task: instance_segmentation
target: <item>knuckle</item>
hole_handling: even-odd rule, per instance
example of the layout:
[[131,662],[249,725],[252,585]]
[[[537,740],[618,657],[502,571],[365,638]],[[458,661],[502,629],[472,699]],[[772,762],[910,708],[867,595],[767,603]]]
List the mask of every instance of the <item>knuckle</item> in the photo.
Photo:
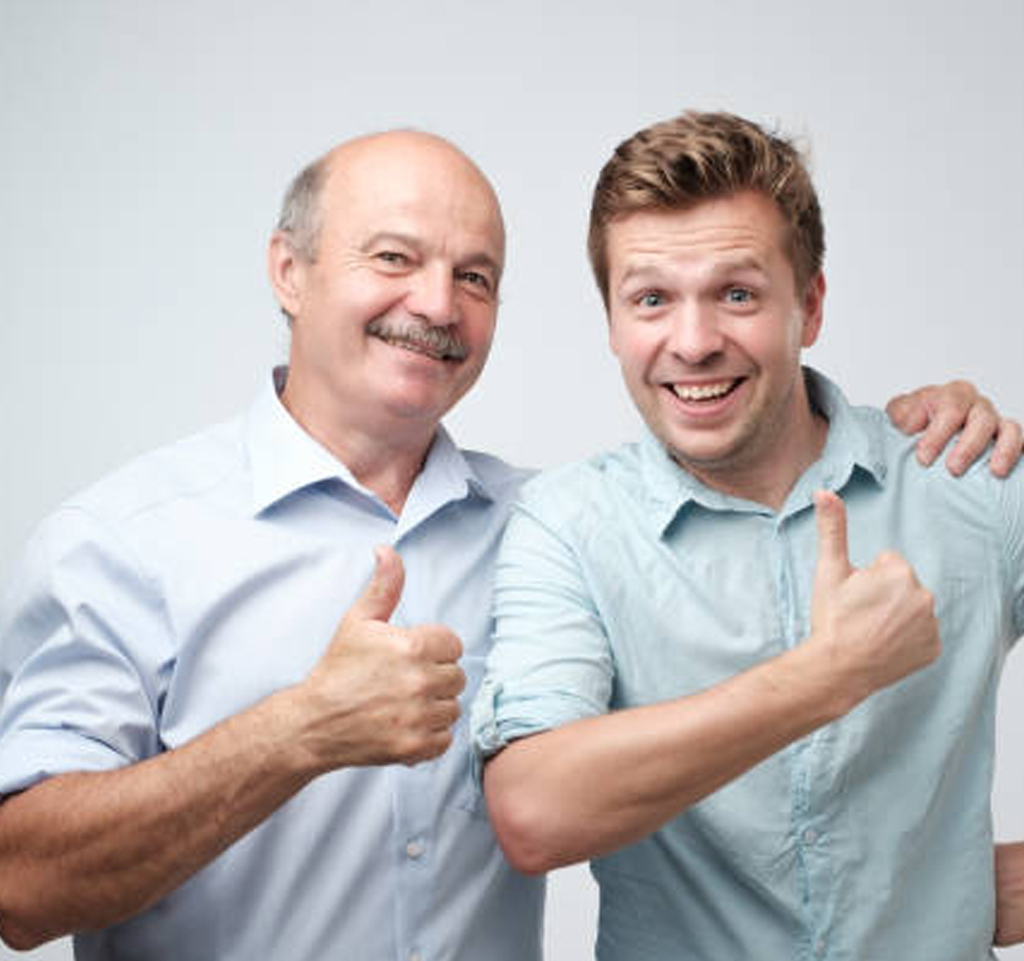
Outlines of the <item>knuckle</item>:
[[419,700],[428,695],[428,685],[424,676],[418,672],[413,672],[407,677],[404,687],[404,692],[406,697],[411,700]]
[[1020,422],[1011,418],[1002,418],[1000,422],[1000,430],[1010,436],[1019,439],[1024,431]]
[[909,570],[909,566],[901,555],[897,552],[891,549],[887,549],[880,552],[875,560],[875,564],[893,576],[899,576],[904,574]]
[[993,426],[999,422],[1000,418],[993,404],[986,398],[980,396],[971,407],[968,413],[968,421],[972,423],[977,420],[981,420],[987,425]]
[[408,767],[439,756],[447,750],[452,741],[452,734],[445,730],[420,739],[412,750],[404,756],[404,762]]
[[435,739],[434,744],[436,748],[432,756],[437,756],[443,754],[450,747],[453,742],[453,736],[450,730],[446,729],[438,734]]
[[950,408],[943,408],[936,412],[927,432],[937,438],[941,437],[943,433],[951,431],[954,428],[960,426],[964,415],[962,410]]
[[421,667],[407,672],[404,687],[404,693],[411,700],[422,700],[430,695],[432,686],[429,672]]
[[414,628],[401,633],[401,648],[404,655],[411,660],[420,660],[424,658],[428,649],[428,639],[421,629]]
[[423,758],[427,744],[427,740],[418,730],[405,730],[398,738],[396,742],[396,755],[407,762],[415,763]]
[[460,711],[457,700],[449,700],[441,703],[437,709],[437,724],[440,729],[445,730],[449,729],[455,725],[458,721],[460,716]]
[[436,624],[429,627],[435,645],[436,653],[446,660],[455,661],[463,654],[463,645],[458,635],[444,625]]

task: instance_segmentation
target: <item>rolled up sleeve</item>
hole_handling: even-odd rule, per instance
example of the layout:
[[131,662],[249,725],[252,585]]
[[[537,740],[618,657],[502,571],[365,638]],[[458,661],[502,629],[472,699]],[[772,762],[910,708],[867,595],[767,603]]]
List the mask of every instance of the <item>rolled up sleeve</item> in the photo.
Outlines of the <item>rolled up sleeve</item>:
[[557,504],[546,504],[541,492],[532,496],[528,494],[513,511],[497,562],[494,596],[494,645],[488,659],[486,676],[473,706],[471,722],[477,772],[483,761],[511,742],[579,719],[607,713],[612,693],[614,667],[608,640],[587,586],[586,573],[572,539],[572,519],[559,520]]
[[153,582],[141,573],[130,551],[93,516],[76,508],[64,508],[42,524],[31,541],[0,602],[0,795],[22,790],[54,774],[85,770],[107,770],[143,759],[159,751],[158,722],[161,666],[167,662],[168,634],[163,604]]

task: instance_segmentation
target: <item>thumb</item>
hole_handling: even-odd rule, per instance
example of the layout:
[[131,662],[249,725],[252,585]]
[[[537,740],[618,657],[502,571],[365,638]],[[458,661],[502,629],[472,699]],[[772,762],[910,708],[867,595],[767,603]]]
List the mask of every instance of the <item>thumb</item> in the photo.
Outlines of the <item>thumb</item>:
[[350,608],[346,616],[360,620],[374,620],[387,621],[397,606],[404,586],[404,567],[401,557],[391,546],[379,545],[375,550],[376,565],[373,575],[361,594]]
[[818,554],[815,575],[815,592],[834,587],[850,576],[853,570],[849,560],[846,510],[842,499],[834,493],[820,490],[814,496],[816,522],[818,538]]

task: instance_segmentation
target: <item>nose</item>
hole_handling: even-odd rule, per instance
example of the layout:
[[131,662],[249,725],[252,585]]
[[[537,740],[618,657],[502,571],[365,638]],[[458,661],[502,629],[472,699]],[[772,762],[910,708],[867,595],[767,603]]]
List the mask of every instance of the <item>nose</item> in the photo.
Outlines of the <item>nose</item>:
[[701,364],[722,352],[724,339],[713,307],[699,302],[682,302],[673,316],[668,346],[671,351],[687,363],[693,365]]
[[433,326],[443,326],[455,324],[458,320],[453,272],[446,264],[426,264],[412,276],[410,289],[406,299],[407,309],[414,315]]

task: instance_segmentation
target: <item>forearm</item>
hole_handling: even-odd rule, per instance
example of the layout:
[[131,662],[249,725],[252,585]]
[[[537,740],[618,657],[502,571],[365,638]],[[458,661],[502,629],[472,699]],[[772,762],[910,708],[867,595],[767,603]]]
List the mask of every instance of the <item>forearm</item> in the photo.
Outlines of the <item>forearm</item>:
[[108,926],[147,908],[199,870],[273,812],[317,773],[294,746],[291,692],[283,692],[222,723],[183,747],[137,764],[110,772],[71,774],[53,778],[0,804],[0,934],[14,947],[28,947],[73,931]]
[[404,575],[400,557],[391,548],[380,548],[374,576],[341,621],[322,657],[303,682],[275,693],[177,749],[117,771],[58,776],[0,803],[0,936],[16,947],[27,947],[72,931],[108,926],[136,914],[170,892],[256,826],[319,774],[343,768],[396,763],[414,764],[440,755],[449,747],[465,677],[458,663],[462,642],[443,625],[392,626],[387,622],[400,597]]
[[1024,842],[996,844],[995,857],[997,913],[994,943],[1001,946],[1016,944],[1024,942]]
[[676,815],[795,740],[847,712],[856,702],[821,662],[821,652],[804,645],[703,692],[680,699],[583,720],[511,744],[486,765],[485,788],[493,824],[508,857],[521,870],[538,872],[603,855],[650,834]]

